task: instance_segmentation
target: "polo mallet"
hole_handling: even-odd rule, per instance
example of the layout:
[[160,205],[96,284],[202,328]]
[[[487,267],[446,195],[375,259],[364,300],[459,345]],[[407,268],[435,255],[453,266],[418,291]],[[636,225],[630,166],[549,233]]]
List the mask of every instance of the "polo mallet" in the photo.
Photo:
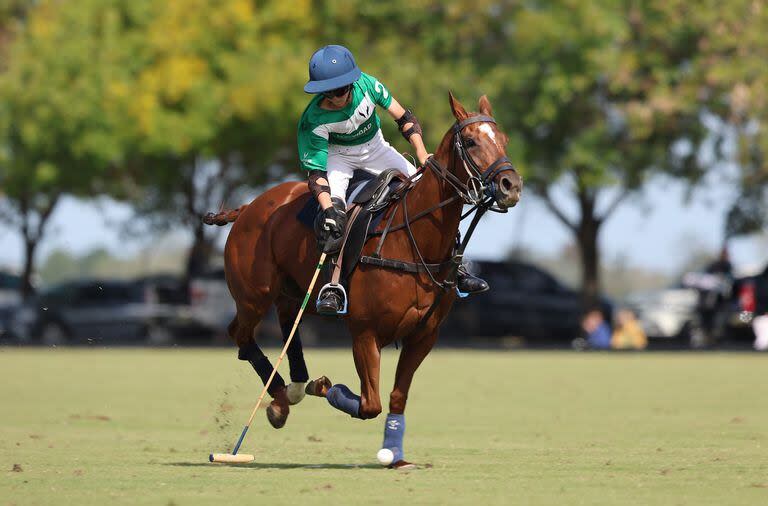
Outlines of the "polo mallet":
[[209,462],[232,463],[247,463],[253,461],[255,457],[249,454],[237,454],[249,428],[278,369],[280,364],[283,359],[292,340],[312,292],[313,288],[326,258],[326,253],[322,252],[320,259],[308,289],[296,318],[292,329],[285,343],[281,353],[273,368],[272,372],[266,383],[250,416],[231,454],[224,454],[218,453],[209,455]]

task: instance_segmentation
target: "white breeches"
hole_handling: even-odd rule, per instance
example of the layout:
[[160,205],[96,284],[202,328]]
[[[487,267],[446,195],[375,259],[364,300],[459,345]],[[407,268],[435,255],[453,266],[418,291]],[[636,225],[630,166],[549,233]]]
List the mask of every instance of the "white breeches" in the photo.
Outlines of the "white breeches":
[[393,168],[397,169],[407,176],[413,175],[417,169],[402,155],[395,150],[383,137],[380,129],[375,136],[368,142],[357,146],[351,146],[329,145],[327,161],[327,177],[331,192],[331,196],[339,198],[345,202],[348,184],[355,170],[362,169],[378,175],[386,169]]

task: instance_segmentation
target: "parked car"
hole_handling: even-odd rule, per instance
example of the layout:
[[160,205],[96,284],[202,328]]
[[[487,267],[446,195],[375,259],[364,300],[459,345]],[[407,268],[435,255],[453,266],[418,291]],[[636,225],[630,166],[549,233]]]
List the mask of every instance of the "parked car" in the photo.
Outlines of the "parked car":
[[195,321],[188,305],[178,303],[179,290],[184,294],[183,288],[173,287],[170,278],[155,277],[131,281],[107,280],[89,280],[66,282],[42,291],[21,306],[11,318],[10,330],[19,342],[37,342],[49,345],[69,343],[89,343],[106,344],[136,342],[159,345],[192,339],[210,340],[211,333],[205,326]]
[[746,334],[747,338],[752,339],[751,324],[754,317],[768,311],[768,307],[762,307],[768,299],[768,265],[762,272],[753,276],[749,276],[735,280],[733,286],[733,296],[728,303],[728,325],[731,330],[740,334]]
[[236,312],[236,308],[227,286],[223,266],[208,271],[191,279],[189,285],[189,302],[196,319],[217,333],[223,335]]
[[20,303],[21,299],[19,293],[21,278],[18,276],[6,271],[0,271],[0,340],[4,341],[8,338],[10,333],[9,328],[11,317],[16,308]]
[[[531,264],[516,261],[504,262],[483,262],[471,262],[471,272],[487,280],[491,287],[490,291],[457,301],[442,328],[441,335],[464,339],[476,337],[520,337],[528,344],[544,345],[552,341],[570,340],[581,335],[581,318],[583,310],[580,294],[564,285],[550,274]],[[612,317],[612,302],[602,297],[601,306],[608,320]]]
[[0,270],[0,308],[5,308],[17,305],[20,303],[20,291],[21,279],[20,277],[9,272]]
[[[626,298],[626,303],[635,310],[645,331],[650,338],[666,340],[677,340],[680,345],[695,347],[711,346],[723,341],[738,340],[742,338],[752,339],[751,323],[755,309],[756,290],[768,290],[766,274],[728,280],[724,285],[709,274],[700,272],[689,272],[684,275],[680,282],[666,289],[633,294]],[[702,300],[704,296],[713,297],[711,307],[711,328],[705,329],[702,323]]]
[[696,312],[699,299],[699,292],[695,289],[678,284],[668,288],[631,294],[626,298],[625,302],[636,314],[645,332],[649,338],[666,339],[679,339],[687,342],[690,338],[691,327],[696,318]]
[[[218,342],[231,344],[227,334],[227,330],[236,313],[236,307],[227,285],[223,267],[217,267],[191,279],[189,285],[189,298],[191,310],[197,320],[209,328],[216,335]],[[267,339],[280,340],[282,335],[275,311],[272,307],[261,321],[257,331],[261,339]],[[301,331],[302,340],[306,344],[315,343],[318,335],[315,328],[319,318],[311,315],[303,317]]]

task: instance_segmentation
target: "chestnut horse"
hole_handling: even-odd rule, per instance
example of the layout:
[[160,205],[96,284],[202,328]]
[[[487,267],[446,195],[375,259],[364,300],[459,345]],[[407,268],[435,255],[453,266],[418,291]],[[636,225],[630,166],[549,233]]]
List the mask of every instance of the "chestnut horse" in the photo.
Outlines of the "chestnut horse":
[[[360,383],[360,397],[343,385],[332,386],[329,381],[311,383],[306,392],[327,396],[329,403],[356,418],[367,419],[376,417],[383,411],[380,396],[380,350],[398,339],[402,345],[389,405],[390,417],[385,425],[385,449],[389,430],[401,430],[395,437],[391,454],[381,462],[398,467],[406,465],[402,453],[403,414],[414,373],[435,344],[439,327],[449,311],[456,296],[449,283],[439,283],[455,273],[455,268],[443,267],[438,273],[402,271],[376,265],[360,264],[349,278],[350,303],[346,321],[353,337],[352,352]],[[445,135],[431,163],[420,170],[421,175],[400,204],[389,209],[382,222],[394,212],[393,226],[380,251],[380,257],[410,263],[451,264],[464,203],[482,190],[496,210],[505,210],[519,202],[523,182],[505,155],[507,136],[500,131],[492,117],[491,105],[485,95],[479,99],[479,114],[470,114],[450,92],[449,100],[456,123]],[[239,346],[239,358],[250,362],[265,382],[272,368],[254,340],[255,329],[273,303],[286,340],[318,261],[319,253],[313,231],[297,220],[297,214],[312,197],[305,182],[287,182],[272,188],[238,210],[209,215],[206,223],[222,224],[234,221],[225,246],[225,269],[227,282],[237,308],[236,316],[229,327],[229,335]],[[274,399],[267,409],[268,420],[278,429],[287,419],[290,404],[302,399],[295,387],[301,388],[308,378],[299,336],[295,335],[288,352],[291,383],[288,388],[278,374],[268,390]],[[369,239],[363,249],[363,255],[371,255],[378,241]]]

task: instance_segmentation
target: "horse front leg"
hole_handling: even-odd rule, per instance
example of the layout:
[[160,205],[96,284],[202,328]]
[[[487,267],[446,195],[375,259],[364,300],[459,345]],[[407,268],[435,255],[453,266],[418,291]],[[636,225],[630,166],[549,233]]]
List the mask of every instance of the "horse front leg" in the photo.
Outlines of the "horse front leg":
[[[353,343],[353,358],[361,383],[361,395],[357,396],[346,385],[336,384],[326,390],[325,397],[332,406],[348,414],[354,418],[365,419],[374,418],[380,414],[382,409],[379,391],[380,357],[380,349],[373,334],[369,333],[355,335]],[[321,380],[327,380],[324,376]]]
[[380,371],[380,348],[373,333],[358,335],[354,340],[353,349],[354,362],[361,384],[361,395],[360,416],[363,420],[377,417],[382,410],[379,387]]
[[404,450],[405,418],[404,414],[409,390],[415,373],[424,359],[431,350],[437,338],[437,329],[435,331],[416,341],[404,343],[398,362],[395,379],[395,384],[390,396],[389,411],[385,422],[384,435],[382,447],[376,456],[381,464],[399,468],[413,466],[405,460]]

